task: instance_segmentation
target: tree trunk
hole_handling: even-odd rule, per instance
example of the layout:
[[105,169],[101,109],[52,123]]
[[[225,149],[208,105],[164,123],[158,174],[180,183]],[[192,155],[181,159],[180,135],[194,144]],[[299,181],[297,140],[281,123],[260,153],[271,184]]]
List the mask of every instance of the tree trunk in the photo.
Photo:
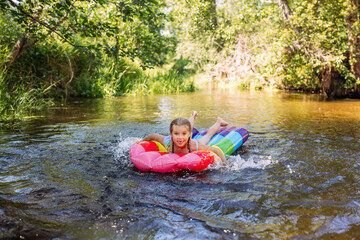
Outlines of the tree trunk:
[[216,0],[210,0],[210,9],[208,10],[210,10],[212,25],[213,23],[213,28],[216,29],[217,27],[217,21],[216,6]]
[[288,21],[292,14],[292,12],[290,8],[287,0],[278,0],[278,3],[282,11],[284,19]]
[[[292,14],[292,11],[289,5],[287,0],[278,0],[278,4],[280,7],[282,11],[283,15],[285,21],[289,21]],[[301,31],[301,28],[297,28],[292,26],[293,29],[297,35],[299,35]]]
[[[358,20],[359,14],[359,0],[349,0],[349,10],[348,15],[346,19],[346,25],[348,30],[349,48],[349,54],[350,70],[355,77],[355,81],[360,80],[360,34],[356,29],[356,25]],[[354,90],[356,94],[360,95],[360,86],[355,85]]]
[[323,67],[320,73],[321,83],[322,92],[328,97],[334,97],[335,93],[332,82],[332,68],[330,67]]
[[28,43],[28,39],[26,34],[23,34],[20,39],[16,42],[11,51],[7,57],[5,64],[5,69],[8,69],[14,61],[20,57],[24,52],[26,50],[34,45],[35,45],[38,40],[30,40]]
[[328,66],[324,66],[320,71],[321,87],[322,92],[329,98],[331,98],[338,97],[336,98],[352,97],[353,93],[351,89],[346,89],[341,86],[343,86],[341,74],[340,72],[332,67]]

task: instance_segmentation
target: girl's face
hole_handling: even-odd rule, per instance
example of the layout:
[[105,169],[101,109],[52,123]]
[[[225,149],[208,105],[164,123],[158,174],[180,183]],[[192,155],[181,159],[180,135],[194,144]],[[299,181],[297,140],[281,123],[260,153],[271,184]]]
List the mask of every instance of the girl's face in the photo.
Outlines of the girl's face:
[[173,143],[179,148],[186,148],[188,143],[189,137],[190,139],[191,134],[187,127],[184,125],[173,125],[171,135]]

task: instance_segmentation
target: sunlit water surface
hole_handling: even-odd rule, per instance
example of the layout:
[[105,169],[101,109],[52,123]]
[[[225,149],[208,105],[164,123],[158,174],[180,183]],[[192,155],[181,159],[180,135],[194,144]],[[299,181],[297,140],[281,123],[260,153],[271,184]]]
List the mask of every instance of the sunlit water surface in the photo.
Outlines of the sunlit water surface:
[[[325,100],[315,95],[255,92],[205,91],[191,94],[151,96],[136,96],[102,99],[73,99],[66,107],[52,110],[39,119],[30,120],[18,130],[0,132],[0,239],[20,238],[25,239],[236,239],[360,239],[360,100]],[[169,122],[176,117],[183,116],[188,117],[193,109],[199,113],[195,126],[203,131],[214,122],[217,116],[221,116],[233,125],[245,128],[251,133],[248,141],[228,159],[229,164],[225,167],[215,165],[203,172],[183,172],[163,174],[149,172],[143,173],[134,168],[129,158],[129,150],[131,145],[146,135],[153,132],[167,135]]]

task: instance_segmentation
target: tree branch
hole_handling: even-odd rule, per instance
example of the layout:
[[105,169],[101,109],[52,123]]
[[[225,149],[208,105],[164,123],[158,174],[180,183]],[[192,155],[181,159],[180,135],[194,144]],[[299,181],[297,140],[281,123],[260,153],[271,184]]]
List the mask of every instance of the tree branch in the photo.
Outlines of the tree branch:
[[27,43],[27,39],[26,34],[23,34],[21,37],[15,44],[11,51],[7,57],[5,64],[5,69],[7,69],[10,67],[14,60],[18,58],[22,55],[25,50],[35,45],[38,40],[37,39],[30,41],[32,42]]
[[[66,42],[70,44],[71,46],[76,47],[81,47],[83,46],[76,45],[71,42],[65,37],[60,33],[56,31],[56,28],[59,26],[53,27],[41,21],[30,14],[23,9],[12,0],[7,0],[11,5],[17,9],[23,14],[29,18],[33,21],[36,22],[42,26],[43,26],[49,30],[57,35]],[[63,19],[60,23],[65,20]]]

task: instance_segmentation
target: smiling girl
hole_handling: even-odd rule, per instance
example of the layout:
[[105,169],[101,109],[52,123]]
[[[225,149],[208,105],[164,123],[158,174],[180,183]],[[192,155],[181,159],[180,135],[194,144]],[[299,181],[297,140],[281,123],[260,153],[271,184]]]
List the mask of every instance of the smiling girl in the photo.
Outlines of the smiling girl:
[[142,141],[149,141],[154,140],[159,142],[163,144],[170,153],[187,153],[198,150],[209,150],[213,152],[219,156],[225,165],[227,163],[226,159],[223,153],[219,148],[213,147],[206,145],[215,134],[216,134],[220,127],[229,125],[228,123],[219,117],[213,126],[210,127],[205,135],[199,140],[191,139],[192,130],[195,119],[197,115],[197,111],[194,111],[189,119],[183,118],[178,118],[172,121],[170,125],[170,136],[167,137],[163,135],[153,133],[146,136]]

